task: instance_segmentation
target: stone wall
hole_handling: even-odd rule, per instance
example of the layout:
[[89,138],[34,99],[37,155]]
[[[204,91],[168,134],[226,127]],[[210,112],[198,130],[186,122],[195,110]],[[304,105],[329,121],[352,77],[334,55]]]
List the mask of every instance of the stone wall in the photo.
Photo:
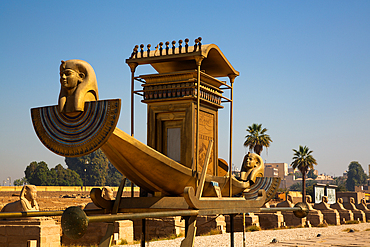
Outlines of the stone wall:
[[214,230],[218,231],[220,233],[226,233],[226,227],[225,216],[221,215],[217,215],[219,216],[199,216],[197,217],[197,221],[196,225],[197,229],[196,236],[207,234]]
[[[260,226],[258,216],[253,213],[245,214],[245,227],[254,226]],[[242,232],[243,230],[243,215],[241,214],[239,215],[235,215],[234,218],[234,232]],[[225,216],[226,226],[226,232],[230,232],[231,230],[230,220],[230,216],[228,215]]]
[[[185,221],[180,219],[182,218],[179,215],[174,217],[158,218],[149,218],[145,220],[146,228],[146,235],[145,239],[148,240],[156,238],[163,238],[168,237],[172,235],[176,235],[177,236],[181,234],[184,235],[185,231]],[[134,240],[141,240],[142,224],[142,219],[133,221],[134,231]]]
[[60,247],[60,226],[55,224],[55,221],[50,218],[44,218],[33,218],[18,220],[0,220],[0,246],[5,247],[20,247],[22,246],[27,247],[27,242],[30,240],[37,240],[37,247]]

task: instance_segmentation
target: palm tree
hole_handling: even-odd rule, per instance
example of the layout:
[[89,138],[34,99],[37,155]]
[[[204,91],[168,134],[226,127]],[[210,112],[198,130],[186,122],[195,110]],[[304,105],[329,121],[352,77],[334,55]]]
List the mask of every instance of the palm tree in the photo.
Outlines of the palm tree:
[[293,149],[294,154],[293,161],[291,165],[295,170],[296,168],[300,170],[302,174],[302,202],[305,203],[306,201],[306,175],[309,169],[314,169],[313,166],[314,164],[317,165],[315,158],[310,154],[314,151],[310,151],[308,147],[306,146],[303,147],[300,145],[298,150]]
[[245,130],[250,133],[245,137],[246,139],[244,143],[244,147],[249,147],[249,150],[253,151],[260,156],[263,149],[263,147],[269,147],[272,141],[269,135],[268,135],[264,133],[268,130],[265,128],[262,129],[262,124],[257,124],[253,123],[252,126],[247,126],[249,127]]

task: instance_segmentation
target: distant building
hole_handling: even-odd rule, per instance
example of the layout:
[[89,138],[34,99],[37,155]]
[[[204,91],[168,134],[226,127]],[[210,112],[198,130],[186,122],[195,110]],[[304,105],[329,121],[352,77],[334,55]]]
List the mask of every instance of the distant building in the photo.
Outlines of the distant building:
[[264,172],[264,176],[267,177],[279,177],[278,169],[273,167],[267,167],[265,166]]
[[295,179],[295,178],[294,174],[290,174],[288,175],[283,179],[282,179],[280,184],[280,188],[285,189],[289,189],[289,187],[298,182]]
[[318,175],[318,170],[315,170],[314,168],[313,173],[314,175],[318,176],[319,174]]
[[[265,163],[265,169],[265,176],[278,177],[279,177],[282,179],[284,179],[288,174],[288,164],[286,163]],[[270,174],[268,175],[266,175],[266,174]]]
[[324,175],[325,174],[320,174],[320,176],[319,174],[315,180],[318,183],[325,184],[329,184],[333,182],[334,180],[332,176]]

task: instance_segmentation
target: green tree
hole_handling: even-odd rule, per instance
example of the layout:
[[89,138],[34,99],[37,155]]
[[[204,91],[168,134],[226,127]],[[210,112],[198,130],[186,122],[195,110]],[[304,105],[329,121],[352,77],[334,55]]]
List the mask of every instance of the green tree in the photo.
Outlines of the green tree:
[[293,159],[293,163],[292,161],[291,165],[295,170],[296,168],[300,170],[302,174],[302,202],[306,203],[306,175],[308,170],[310,169],[314,169],[313,166],[314,164],[317,165],[315,158],[310,154],[314,151],[308,150],[310,149],[306,146],[303,147],[300,145],[298,150],[293,149],[294,154]]
[[292,184],[289,188],[290,191],[301,191],[302,187],[301,183],[297,182],[297,183]]
[[307,176],[309,178],[316,179],[318,176],[315,174],[314,173],[315,169],[312,169],[308,171]]
[[49,170],[47,164],[43,161],[40,162],[32,161],[28,167],[27,165],[25,172],[25,176],[28,182],[32,185],[43,186],[47,186],[51,182],[47,180],[49,180]]
[[310,195],[312,199],[313,201],[315,197],[314,194],[314,190],[313,185],[309,185],[311,186],[306,186],[306,195]]
[[122,175],[110,162],[108,166],[108,171],[106,181],[106,185],[111,186],[119,186],[122,179]]
[[28,183],[25,177],[24,177],[20,179],[15,179],[13,183],[15,187],[16,186],[23,186],[27,184]]
[[367,175],[365,174],[363,169],[361,165],[356,161],[352,161],[349,165],[347,175],[346,187],[348,191],[353,191],[355,190],[355,186],[359,186],[364,185],[367,179]]
[[79,175],[74,171],[70,169],[65,169],[62,165],[58,164],[55,168],[50,169],[50,182],[55,186],[81,186],[84,184],[83,183]]
[[295,172],[294,173],[295,179],[300,178],[302,178],[302,173],[298,171],[297,171]]
[[330,184],[336,185],[338,186],[336,190],[337,192],[346,191],[347,191],[346,186],[346,178],[342,176],[338,177],[334,177],[334,179],[332,183]]
[[108,173],[108,167],[109,161],[102,151],[99,148],[98,150],[88,155],[80,157],[65,157],[65,161],[68,168],[74,171],[81,177],[83,181],[85,186],[101,186],[106,185],[106,181]]
[[257,124],[253,123],[253,124],[246,129],[246,130],[249,134],[245,137],[246,139],[244,143],[244,146],[249,148],[249,150],[253,151],[260,156],[264,146],[267,148],[271,145],[270,144],[272,141],[269,135],[266,134],[267,129],[265,128],[262,129],[262,124]]
[[[316,184],[316,181],[312,180],[308,180],[305,187],[306,189],[306,195],[310,195],[312,199],[313,197],[314,199],[314,194],[313,185]],[[302,191],[302,184],[298,182],[290,186],[289,189],[291,191]]]
[[[30,165],[26,167],[25,174],[25,181],[32,185],[43,186],[82,186],[82,181],[78,174],[70,169],[66,169],[60,164],[50,170],[49,171],[48,165],[43,161],[37,163],[35,161],[30,163]],[[16,182],[19,184],[22,182],[21,180]]]

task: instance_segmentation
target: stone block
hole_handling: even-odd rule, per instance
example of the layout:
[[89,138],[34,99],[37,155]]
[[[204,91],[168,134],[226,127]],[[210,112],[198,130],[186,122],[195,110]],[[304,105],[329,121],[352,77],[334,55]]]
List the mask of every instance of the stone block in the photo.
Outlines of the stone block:
[[284,221],[286,226],[305,226],[306,222],[306,218],[299,218],[295,216],[293,212],[285,211],[287,212],[282,212],[283,218],[284,216]]
[[325,210],[321,211],[324,216],[324,220],[329,224],[334,225],[340,225],[340,217],[339,213],[335,210]]
[[24,231],[24,227],[22,225],[18,226],[20,225],[10,225],[6,226],[6,235],[8,236],[12,236],[16,235],[17,236],[21,235],[25,235]]
[[15,243],[12,243],[8,244],[8,247],[26,247],[27,246],[26,243],[21,244]]
[[362,222],[366,222],[366,216],[364,212],[360,210],[355,210],[353,211],[354,219],[356,220],[360,220]]
[[[246,227],[253,226],[260,226],[258,216],[253,213],[248,213],[250,214],[245,214],[245,223]],[[242,232],[243,230],[243,219],[242,215],[243,214],[234,216],[234,232]],[[230,232],[230,216],[228,215],[225,216],[226,226],[226,232]]]
[[213,230],[219,231],[221,233],[225,233],[226,231],[226,225],[225,218],[222,214],[218,216],[198,216],[197,218],[197,222],[196,224],[197,230],[196,234],[197,236],[209,233]]
[[[6,235],[2,235],[6,238],[6,247],[15,246],[21,246],[25,247],[30,240],[36,240],[37,244],[36,247],[47,247],[53,244],[53,246],[60,246],[60,226],[55,224],[54,220],[50,218],[31,218],[33,219],[21,220],[8,220],[0,223],[0,228],[6,228]],[[52,234],[47,235],[42,232],[44,228]]]
[[0,236],[5,236],[6,234],[6,227],[2,225],[1,224],[1,220],[0,222]]
[[354,216],[352,212],[349,210],[338,210],[339,216],[341,221],[350,221],[354,220]]
[[133,224],[134,223],[130,220],[123,220],[121,221],[116,221],[115,224],[115,231],[117,234],[117,241],[125,239],[128,243],[133,243],[134,239]]
[[[104,237],[109,223],[101,222],[95,222],[89,224],[87,230],[85,234],[82,238],[75,240],[70,239],[63,234],[61,238],[62,240],[62,245],[98,245],[103,237]],[[132,221],[128,220],[123,221],[117,221],[113,224],[115,224],[115,228],[114,233],[118,233],[118,240],[126,239],[128,243],[133,243],[133,225]]]
[[28,240],[27,243],[27,247],[37,247],[37,240]]
[[[146,234],[145,238],[148,239],[159,238],[163,238],[168,237],[172,235],[177,235],[181,233],[184,233],[184,229],[185,223],[178,215],[174,217],[156,218],[150,218],[145,220],[146,228]],[[138,241],[141,237],[142,227],[142,220],[133,220],[134,228],[134,239]]]
[[324,218],[323,214],[319,211],[310,211],[307,217],[307,219],[310,223],[313,226],[317,226],[323,223]]
[[277,213],[256,213],[256,214],[259,218],[259,223],[261,228],[264,229],[269,229],[278,228],[282,227],[284,222],[284,218],[282,214],[279,212],[275,212]]
[[24,235],[34,235],[36,236],[40,234],[40,228],[36,226],[32,226],[30,227],[25,227],[24,230]]
[[0,236],[0,246],[4,246],[2,245],[7,242],[7,237],[5,236]]
[[59,227],[51,226],[47,226],[49,227],[43,227],[42,230],[42,235],[46,236],[50,235],[51,236],[58,235],[60,234],[60,230]]

